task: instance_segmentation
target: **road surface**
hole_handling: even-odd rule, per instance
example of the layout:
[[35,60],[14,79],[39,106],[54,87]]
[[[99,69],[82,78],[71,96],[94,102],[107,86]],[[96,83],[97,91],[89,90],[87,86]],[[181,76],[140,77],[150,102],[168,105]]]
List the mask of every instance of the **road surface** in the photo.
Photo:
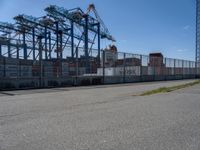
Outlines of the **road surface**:
[[90,87],[66,88],[51,89],[20,91],[0,92],[0,150],[200,150],[200,85],[195,86],[173,92],[147,96],[132,96],[143,91],[149,90],[164,86],[168,86],[191,82],[193,80],[186,80],[184,81],[176,81],[162,82],[144,83],[121,85],[98,86]]

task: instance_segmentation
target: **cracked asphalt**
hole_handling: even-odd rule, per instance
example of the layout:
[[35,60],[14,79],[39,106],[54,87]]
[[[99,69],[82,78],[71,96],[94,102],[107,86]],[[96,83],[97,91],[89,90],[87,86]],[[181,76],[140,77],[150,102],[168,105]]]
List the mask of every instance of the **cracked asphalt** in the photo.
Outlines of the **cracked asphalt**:
[[195,80],[185,80],[183,81],[174,81],[130,84],[86,87],[47,89],[12,91],[0,91],[0,150],[200,150],[200,84],[195,86],[179,90],[169,93],[165,93],[148,96],[132,96],[138,93],[165,86],[169,86],[187,83]]

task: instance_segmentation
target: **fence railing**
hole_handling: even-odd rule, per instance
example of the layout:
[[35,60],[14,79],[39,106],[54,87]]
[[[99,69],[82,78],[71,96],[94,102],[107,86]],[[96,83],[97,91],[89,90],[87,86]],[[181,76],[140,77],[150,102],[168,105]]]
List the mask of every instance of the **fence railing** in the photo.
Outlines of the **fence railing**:
[[75,57],[70,57],[70,53],[66,53],[64,58],[60,59],[52,58],[49,60],[28,60],[12,58],[4,57],[0,56],[0,77],[2,83],[6,78],[9,82],[9,79],[26,80],[43,80],[58,80],[56,79],[68,80],[75,77],[77,81],[79,77],[80,78],[98,78],[98,77],[102,79],[101,83],[109,83],[128,82],[141,81],[141,77],[144,81],[147,80],[157,80],[174,79],[189,78],[193,78],[200,75],[200,65],[193,61],[183,60],[177,59],[165,58],[161,55],[156,56],[151,54],[150,56],[144,55],[125,53],[109,51],[101,51],[100,56],[98,56],[98,50],[89,50],[89,56],[85,58],[85,51],[82,49],[77,49],[76,52]]

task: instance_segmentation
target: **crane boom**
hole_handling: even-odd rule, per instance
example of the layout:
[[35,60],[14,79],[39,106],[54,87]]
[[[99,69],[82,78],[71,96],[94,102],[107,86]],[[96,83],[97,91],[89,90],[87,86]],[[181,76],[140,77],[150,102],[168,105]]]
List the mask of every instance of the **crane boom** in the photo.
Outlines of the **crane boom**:
[[92,10],[94,14],[99,23],[100,23],[101,27],[101,32],[102,30],[104,34],[105,33],[108,37],[108,38],[114,42],[116,42],[115,38],[111,35],[108,29],[103,21],[99,15],[96,9],[94,4],[90,4],[87,10],[86,14],[89,14]]

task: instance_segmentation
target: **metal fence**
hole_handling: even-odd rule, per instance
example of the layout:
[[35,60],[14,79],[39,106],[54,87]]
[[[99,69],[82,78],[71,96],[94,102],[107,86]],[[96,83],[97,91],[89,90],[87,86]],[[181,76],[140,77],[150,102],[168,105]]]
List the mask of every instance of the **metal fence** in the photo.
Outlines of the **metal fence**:
[[46,60],[44,59],[35,61],[31,60],[18,59],[9,57],[0,57],[0,89],[21,88],[31,88],[48,87],[57,86],[80,85],[102,84],[119,83],[125,83],[145,81],[170,80],[176,79],[197,78],[200,74],[200,68],[196,68],[200,65],[193,61],[181,60],[177,59],[165,58],[161,55],[156,56],[151,54],[150,56],[126,53],[116,52],[108,50],[101,52],[100,57],[97,50],[89,50],[89,58],[87,58],[83,55],[85,54],[83,49],[76,49],[76,54],[74,58],[70,57],[70,54],[66,53],[65,58],[59,59],[53,58],[50,60]]

